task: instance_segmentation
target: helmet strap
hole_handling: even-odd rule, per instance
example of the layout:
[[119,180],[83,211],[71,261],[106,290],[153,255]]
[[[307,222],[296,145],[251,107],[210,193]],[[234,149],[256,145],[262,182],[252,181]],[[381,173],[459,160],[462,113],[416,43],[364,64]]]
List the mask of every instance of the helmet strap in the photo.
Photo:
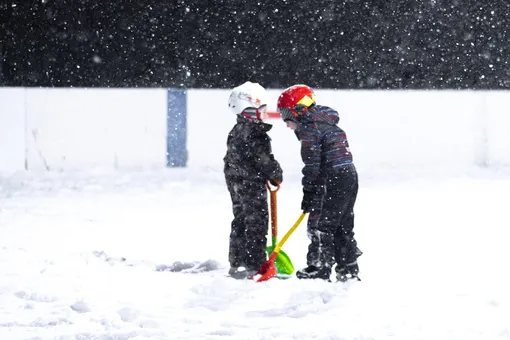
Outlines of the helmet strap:
[[248,119],[255,120],[255,119],[260,121],[261,119],[261,111],[258,109],[260,108],[249,108],[248,111],[244,111],[240,114],[244,117]]

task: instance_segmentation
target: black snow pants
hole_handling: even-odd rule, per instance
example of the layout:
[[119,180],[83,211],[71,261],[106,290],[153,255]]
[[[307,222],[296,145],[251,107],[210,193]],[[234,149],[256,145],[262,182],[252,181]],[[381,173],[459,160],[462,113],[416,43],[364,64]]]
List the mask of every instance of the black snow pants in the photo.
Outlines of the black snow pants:
[[249,181],[226,177],[227,186],[231,196],[234,218],[231,224],[231,228],[229,248],[229,260],[231,267],[236,267],[243,266],[250,270],[258,270],[266,260],[266,253],[268,226],[268,214],[267,191],[264,182]]
[[325,192],[322,198],[322,206],[320,210],[311,212],[308,219],[308,236],[311,242],[308,249],[307,260],[307,264],[321,268],[325,266],[332,267],[334,263],[342,267],[347,264],[355,262],[357,258],[361,253],[357,247],[357,243],[354,237],[354,207],[358,191],[358,176],[354,165],[339,168],[333,173],[329,173],[325,182]]

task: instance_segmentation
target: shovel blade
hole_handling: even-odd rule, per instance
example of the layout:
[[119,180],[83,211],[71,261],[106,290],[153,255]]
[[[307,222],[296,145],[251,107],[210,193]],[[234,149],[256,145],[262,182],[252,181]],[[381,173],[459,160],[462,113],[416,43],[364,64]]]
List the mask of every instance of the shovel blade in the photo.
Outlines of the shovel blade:
[[273,253],[270,257],[261,267],[258,271],[251,279],[257,281],[255,282],[260,282],[267,281],[276,276],[277,274],[277,270],[275,264],[276,253]]
[[[278,254],[275,260],[275,265],[277,272],[279,278],[288,278],[294,271],[294,267],[288,255],[282,250],[278,253]],[[275,246],[268,246],[266,249],[268,255],[270,256],[273,252],[275,248]]]

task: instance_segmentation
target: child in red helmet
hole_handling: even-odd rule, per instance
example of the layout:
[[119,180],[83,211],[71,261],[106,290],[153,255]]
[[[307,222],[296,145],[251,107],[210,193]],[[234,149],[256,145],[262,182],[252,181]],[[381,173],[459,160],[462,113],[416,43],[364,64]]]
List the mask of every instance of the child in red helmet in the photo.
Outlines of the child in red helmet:
[[271,140],[267,133],[273,126],[263,122],[267,103],[265,89],[257,83],[247,82],[232,90],[228,103],[231,110],[237,117],[237,122],[229,133],[227,141],[227,150],[224,160],[224,173],[227,186],[231,196],[234,217],[231,226],[229,249],[230,275],[235,278],[244,279],[254,276],[266,260],[266,253],[268,225],[268,214],[267,191],[265,184],[268,180],[277,186],[282,180],[282,170],[279,163],[275,159],[271,149]]
[[301,279],[320,279],[329,280],[334,264],[337,280],[344,282],[350,279],[358,279],[359,268],[357,259],[361,254],[354,236],[354,207],[358,190],[358,178],[346,134],[338,125],[339,117],[338,112],[329,107],[316,104],[314,92],[307,85],[294,85],[283,91],[278,99],[277,108],[287,126],[293,130],[301,143],[301,154],[304,165],[302,183],[303,189],[302,210],[309,213],[307,229],[310,240],[307,256],[307,267],[296,272],[296,276]]

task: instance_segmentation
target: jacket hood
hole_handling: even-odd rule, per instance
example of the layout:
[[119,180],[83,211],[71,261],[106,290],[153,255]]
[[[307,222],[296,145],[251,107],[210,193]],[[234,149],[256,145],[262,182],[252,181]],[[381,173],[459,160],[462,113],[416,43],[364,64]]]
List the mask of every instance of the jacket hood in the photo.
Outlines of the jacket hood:
[[246,124],[250,125],[252,128],[265,132],[271,130],[272,126],[271,124],[263,122],[262,120],[252,119],[247,118],[240,115],[237,115],[237,123]]
[[320,105],[314,105],[309,108],[301,118],[301,122],[305,123],[308,122],[324,123],[330,125],[337,125],[340,119],[337,111],[329,107]]

